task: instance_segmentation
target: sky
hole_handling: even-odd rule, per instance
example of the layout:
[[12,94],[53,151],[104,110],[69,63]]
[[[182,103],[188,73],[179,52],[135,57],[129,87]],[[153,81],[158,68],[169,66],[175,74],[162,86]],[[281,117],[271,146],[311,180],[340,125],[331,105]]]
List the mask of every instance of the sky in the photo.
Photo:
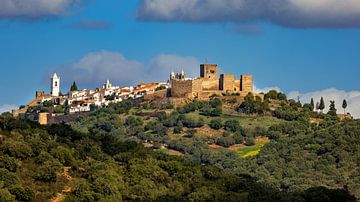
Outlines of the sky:
[[340,112],[342,100],[347,98],[350,112],[360,118],[360,56],[360,1],[356,0],[251,0],[69,0],[29,0],[25,1],[11,0],[0,0],[0,89],[2,93],[0,97],[0,113],[27,103],[34,97],[36,90],[50,92],[50,76],[55,72],[59,74],[62,80],[62,91],[66,92],[74,80],[79,87],[88,89],[101,86],[107,78],[115,85],[135,85],[142,81],[166,81],[170,72],[184,69],[188,75],[194,77],[199,75],[199,63],[219,63],[220,72],[237,74],[254,74],[256,92],[274,88],[284,91],[292,98],[300,97],[301,102],[308,102],[311,97],[319,100],[322,95],[327,102],[334,99]]

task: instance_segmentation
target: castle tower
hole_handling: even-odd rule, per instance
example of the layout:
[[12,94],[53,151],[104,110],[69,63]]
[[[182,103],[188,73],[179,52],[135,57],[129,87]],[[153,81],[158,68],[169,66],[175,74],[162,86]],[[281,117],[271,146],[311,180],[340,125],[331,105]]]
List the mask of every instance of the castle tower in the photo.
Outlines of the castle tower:
[[200,77],[210,80],[217,80],[218,78],[218,65],[214,64],[201,64],[200,67]]
[[244,95],[246,95],[251,92],[252,94],[253,90],[253,76],[251,75],[241,75],[240,80],[240,91],[243,92]]
[[55,72],[53,76],[51,79],[51,95],[55,97],[60,95],[60,76],[59,78]]

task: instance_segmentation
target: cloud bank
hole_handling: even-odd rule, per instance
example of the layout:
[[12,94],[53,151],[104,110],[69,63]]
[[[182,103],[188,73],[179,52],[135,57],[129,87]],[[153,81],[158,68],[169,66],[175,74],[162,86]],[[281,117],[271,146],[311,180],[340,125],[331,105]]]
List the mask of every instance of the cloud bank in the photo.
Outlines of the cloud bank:
[[234,22],[234,23],[254,21],[268,21],[282,26],[304,28],[360,28],[360,0],[165,0],[142,0],[137,12],[137,19],[147,21],[173,21],[192,22],[196,23],[203,22]]
[[334,100],[336,105],[337,111],[339,113],[344,113],[342,108],[342,104],[344,99],[347,101],[348,105],[346,111],[351,113],[355,118],[360,118],[360,91],[351,91],[347,92],[347,91],[340,90],[333,88],[329,88],[331,89],[327,89],[319,91],[305,93],[301,93],[297,91],[295,91],[288,93],[288,97],[292,99],[297,99],[299,96],[302,103],[310,103],[311,98],[313,98],[315,103],[320,102],[320,98],[323,97],[326,105],[325,111],[328,111],[330,103],[330,100]]
[[186,57],[169,54],[159,54],[150,60],[149,64],[145,64],[139,61],[126,58],[122,53],[118,52],[102,50],[104,51],[89,53],[77,62],[73,64],[58,68],[51,71],[59,73],[64,84],[68,85],[74,81],[76,81],[80,87],[99,87],[102,83],[108,79],[115,85],[135,85],[142,81],[146,82],[153,81],[167,81],[171,71],[179,71],[183,68],[189,77],[193,77],[199,75],[199,66],[200,62],[194,57]]
[[3,104],[5,105],[1,105],[0,108],[0,114],[4,113],[5,112],[11,112],[11,110],[19,108],[17,106],[9,104]]
[[69,10],[75,6],[79,5],[85,0],[0,0],[0,18],[7,19],[27,19],[25,20],[34,19],[39,19],[49,17],[54,17],[64,15],[66,15]]

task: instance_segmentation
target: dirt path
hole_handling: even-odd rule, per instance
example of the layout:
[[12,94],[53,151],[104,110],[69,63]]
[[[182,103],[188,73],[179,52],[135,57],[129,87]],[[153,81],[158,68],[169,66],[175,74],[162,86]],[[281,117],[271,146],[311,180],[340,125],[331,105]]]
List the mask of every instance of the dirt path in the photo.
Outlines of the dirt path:
[[[72,189],[70,186],[66,185],[58,196],[55,197],[50,200],[52,202],[60,202],[64,200],[65,198],[65,194],[69,193],[73,190]],[[70,184],[70,181],[71,183],[73,179],[72,176],[69,175],[69,170],[72,168],[70,167],[64,167],[63,173],[61,175],[67,179],[68,180],[68,184]]]

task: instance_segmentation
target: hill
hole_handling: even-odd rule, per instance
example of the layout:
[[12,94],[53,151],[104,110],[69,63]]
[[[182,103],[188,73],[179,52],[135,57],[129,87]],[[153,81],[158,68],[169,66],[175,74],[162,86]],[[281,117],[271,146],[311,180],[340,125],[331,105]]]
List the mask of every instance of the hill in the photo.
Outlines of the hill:
[[[269,99],[264,100],[248,99],[241,103],[226,101],[214,97],[208,101],[196,101],[175,109],[170,105],[157,105],[153,103],[135,104],[130,100],[94,111],[90,116],[82,117],[72,123],[43,126],[24,120],[16,120],[5,114],[0,117],[0,182],[1,201],[45,201],[49,200],[60,201],[205,201],[356,201],[354,195],[359,196],[359,150],[360,122],[356,120],[340,120],[333,116],[311,112],[307,107],[295,102],[282,99],[273,102]],[[319,119],[319,123],[311,123],[307,120],[312,117]],[[270,111],[270,106],[277,108]]]

